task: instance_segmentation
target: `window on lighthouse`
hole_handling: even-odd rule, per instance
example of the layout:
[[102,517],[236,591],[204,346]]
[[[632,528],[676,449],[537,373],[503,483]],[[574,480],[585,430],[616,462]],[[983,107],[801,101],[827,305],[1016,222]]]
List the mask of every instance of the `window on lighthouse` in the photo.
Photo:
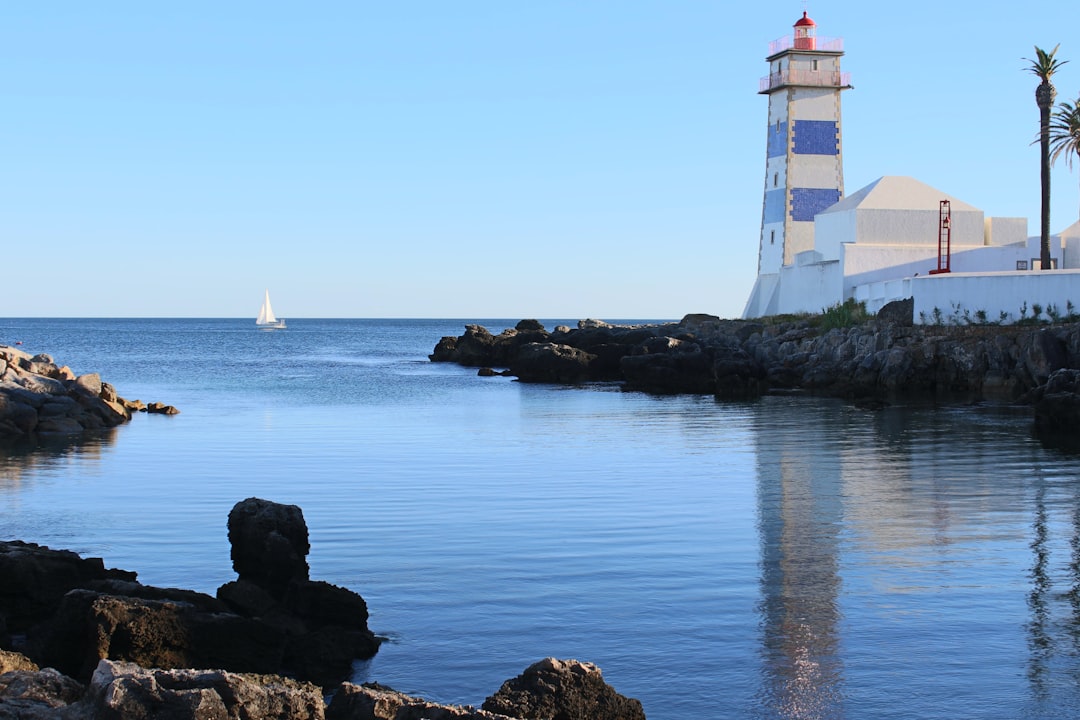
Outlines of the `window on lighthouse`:
[[777,187],[778,185],[778,173],[774,173],[774,179],[773,177],[774,183],[774,187]]

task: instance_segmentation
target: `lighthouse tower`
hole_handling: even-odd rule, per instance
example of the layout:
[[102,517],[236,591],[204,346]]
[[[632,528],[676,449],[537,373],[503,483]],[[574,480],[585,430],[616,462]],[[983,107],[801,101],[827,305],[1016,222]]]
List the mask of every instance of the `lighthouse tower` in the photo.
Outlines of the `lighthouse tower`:
[[747,316],[768,314],[770,298],[777,290],[781,267],[792,265],[799,253],[814,249],[814,216],[839,200],[844,193],[841,145],[841,92],[851,87],[848,73],[841,73],[842,40],[817,37],[815,22],[804,13],[794,26],[794,34],[771,43],[768,57],[769,75],[760,81],[759,93],[768,96],[767,154],[758,269],[759,278],[747,308]]

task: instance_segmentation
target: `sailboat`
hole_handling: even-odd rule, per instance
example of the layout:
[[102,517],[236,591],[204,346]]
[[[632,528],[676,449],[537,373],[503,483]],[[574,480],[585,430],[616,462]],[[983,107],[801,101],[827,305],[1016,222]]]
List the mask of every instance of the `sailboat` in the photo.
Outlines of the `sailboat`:
[[265,292],[264,300],[256,320],[256,326],[261,329],[285,329],[286,325],[284,319],[278,319],[274,315],[270,301],[268,289]]

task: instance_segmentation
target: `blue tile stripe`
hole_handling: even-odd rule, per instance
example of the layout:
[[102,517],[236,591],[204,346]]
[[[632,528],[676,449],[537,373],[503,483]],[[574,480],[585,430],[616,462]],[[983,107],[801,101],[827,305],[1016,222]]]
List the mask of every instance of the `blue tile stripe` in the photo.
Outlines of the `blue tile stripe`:
[[795,120],[793,136],[793,153],[798,154],[827,155],[839,155],[839,132],[838,123],[834,121],[804,120]]
[[804,188],[793,188],[791,192],[792,196],[791,218],[795,221],[812,221],[817,214],[839,201],[840,193],[838,189]]

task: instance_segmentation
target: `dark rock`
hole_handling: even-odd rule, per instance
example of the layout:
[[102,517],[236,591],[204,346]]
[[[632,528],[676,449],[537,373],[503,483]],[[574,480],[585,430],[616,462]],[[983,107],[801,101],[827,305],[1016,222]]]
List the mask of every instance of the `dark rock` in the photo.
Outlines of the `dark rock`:
[[629,388],[656,393],[684,393],[713,394],[716,387],[711,358],[698,344],[668,337],[654,337],[634,348],[633,353],[622,358],[620,362],[620,368]]
[[597,356],[573,347],[551,343],[529,343],[521,347],[509,368],[523,382],[535,382],[569,384],[583,382],[590,379],[589,365]]
[[116,580],[135,581],[136,573],[106,568],[101,558],[83,558],[71,551],[59,550],[20,541],[0,542],[0,607],[0,615],[5,619],[8,632],[14,634],[24,634],[36,625],[51,618],[57,611],[66,593],[74,589],[84,587],[95,581]]
[[876,319],[879,324],[892,324],[900,326],[913,326],[914,320],[914,298],[905,298],[907,299],[893,301],[886,304],[877,312]]
[[1052,373],[1045,384],[1030,394],[1034,407],[1034,429],[1037,436],[1048,445],[1070,449],[1080,449],[1080,369],[1061,369]]
[[453,336],[444,336],[437,344],[429,358],[432,362],[455,362],[457,344],[457,338]]
[[87,681],[100,660],[111,659],[134,662],[147,667],[178,668],[223,668],[236,671],[266,673],[278,671],[283,665],[285,634],[267,624],[228,613],[205,613],[187,603],[108,595],[79,589],[67,593],[36,652],[42,664],[49,665],[79,680]]
[[523,319],[516,324],[515,329],[516,331],[529,333],[534,332],[539,332],[541,333],[546,332],[542,323],[534,319]]
[[555,720],[644,720],[645,716],[641,703],[637,700],[620,695],[604,681],[600,670],[595,665],[574,660],[562,660],[548,658],[527,668],[523,674],[504,683],[498,692],[486,699],[482,706],[484,710],[523,719],[548,718]]
[[233,567],[240,579],[250,582],[264,589],[277,600],[282,599],[291,582],[309,580],[309,569],[306,558],[310,548],[307,527],[299,506],[279,504],[253,497],[237,503],[228,515],[228,531]]
[[764,368],[739,346],[714,348],[713,353],[714,394],[721,399],[747,399],[760,396],[766,389]]
[[458,338],[451,354],[453,361],[461,365],[475,367],[497,365],[494,361],[494,338],[488,330],[478,325],[467,325],[465,334]]
[[348,677],[353,660],[370,658],[378,652],[379,640],[367,627],[368,613],[366,602],[358,593],[328,583],[309,580],[305,557],[309,549],[307,528],[300,508],[249,497],[235,506],[229,515],[229,538],[233,545],[234,568],[241,578],[218,589],[218,597],[235,612],[277,629],[284,638],[284,665],[290,673],[329,686]]

